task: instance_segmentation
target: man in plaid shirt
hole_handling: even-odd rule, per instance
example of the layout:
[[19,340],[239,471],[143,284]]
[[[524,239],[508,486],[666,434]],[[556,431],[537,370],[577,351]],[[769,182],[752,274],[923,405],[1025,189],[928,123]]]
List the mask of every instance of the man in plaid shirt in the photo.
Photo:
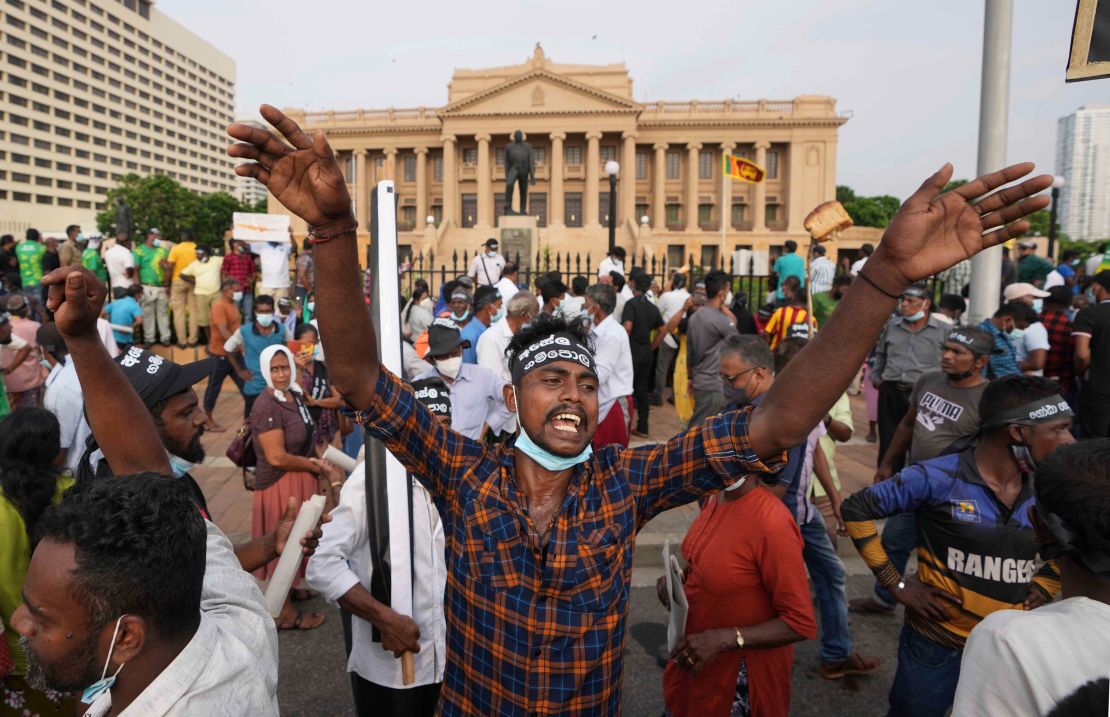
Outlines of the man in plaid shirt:
[[245,319],[250,317],[253,307],[254,286],[257,273],[256,257],[250,251],[246,242],[233,240],[231,244],[231,253],[225,257],[221,269],[222,278],[233,278],[238,281],[242,289],[242,298],[239,304],[240,312]]
[[1045,298],[1041,320],[1048,333],[1049,346],[1044,367],[1044,377],[1055,380],[1060,385],[1062,395],[1074,406],[1074,339],[1072,335],[1072,323],[1067,314],[1072,295],[1069,287],[1057,286],[1049,289],[1049,296]]
[[[261,180],[289,210],[306,220],[316,244],[318,315],[333,383],[364,424],[433,493],[445,524],[448,579],[445,597],[448,627],[447,667],[438,710],[440,715],[618,715],[635,532],[657,513],[737,483],[748,474],[777,468],[786,449],[801,442],[846,389],[906,286],[1029,228],[1019,217],[1047,206],[1048,197],[1031,197],[1051,184],[1051,177],[1040,176],[972,203],[976,198],[1031,171],[1032,165],[1016,165],[940,195],[953,170],[947,163],[908,199],[887,229],[884,240],[825,327],[785,371],[760,406],[716,415],[664,444],[622,450],[613,444],[591,454],[590,443],[597,426],[599,381],[582,331],[557,319],[535,324],[510,345],[512,384],[505,387],[507,403],[518,411],[521,430],[512,445],[490,445],[472,441],[441,426],[406,385],[378,364],[374,330],[360,295],[355,226],[344,178],[322,131],[310,137],[277,109],[265,104],[260,110],[292,146],[264,129],[235,124],[228,133],[239,141],[228,154],[256,162],[239,165],[236,173]],[[671,657],[681,668],[695,670],[724,650],[770,647],[765,625],[739,625],[726,645],[691,639],[680,643]]]

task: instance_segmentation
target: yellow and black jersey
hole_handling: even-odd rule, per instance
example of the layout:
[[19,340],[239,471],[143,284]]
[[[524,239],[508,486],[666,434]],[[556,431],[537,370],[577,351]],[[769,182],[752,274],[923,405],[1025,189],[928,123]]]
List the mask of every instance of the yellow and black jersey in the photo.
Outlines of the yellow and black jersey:
[[883,549],[874,521],[908,511],[918,515],[918,577],[923,581],[960,597],[962,605],[949,604],[947,620],[938,624],[907,611],[907,622],[924,636],[955,648],[961,648],[971,630],[987,615],[1000,609],[1020,609],[1031,586],[1050,596],[1059,591],[1059,577],[1054,564],[1040,561],[1028,513],[1035,500],[1031,482],[1027,479],[1012,509],[1002,504],[980,476],[972,449],[914,464],[888,480],[855,493],[842,504],[842,513],[849,533],[861,555],[883,585],[892,588],[900,578]]

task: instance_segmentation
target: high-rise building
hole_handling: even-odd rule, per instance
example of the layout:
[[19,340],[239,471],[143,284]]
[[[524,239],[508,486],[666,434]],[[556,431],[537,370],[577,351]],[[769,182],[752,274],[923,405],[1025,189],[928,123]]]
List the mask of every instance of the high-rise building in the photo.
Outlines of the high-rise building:
[[30,225],[48,232],[76,222],[89,232],[110,188],[125,174],[164,174],[196,192],[235,191],[233,162],[226,154],[225,126],[233,120],[236,63],[228,56],[153,7],[153,0],[5,0],[0,14],[0,231],[18,233]]
[[[268,198],[268,191],[262,183],[255,179],[236,175],[235,180],[236,188],[235,195],[241,202],[253,204]],[[234,122],[262,129],[268,129],[264,124],[250,117],[237,117]],[[249,160],[239,160],[235,164],[248,163]]]
[[1058,119],[1056,162],[1056,173],[1064,177],[1066,182],[1059,192],[1058,219],[1061,231],[1074,240],[1095,241],[1110,239],[1110,104],[1083,106],[1076,113]]

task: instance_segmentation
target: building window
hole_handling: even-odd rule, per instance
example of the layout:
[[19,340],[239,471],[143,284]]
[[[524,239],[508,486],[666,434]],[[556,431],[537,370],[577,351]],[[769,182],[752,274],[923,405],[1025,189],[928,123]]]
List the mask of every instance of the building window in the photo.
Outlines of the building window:
[[684,245],[678,244],[672,244],[667,246],[667,254],[666,256],[668,268],[673,270],[684,266],[686,262],[685,249]]
[[398,229],[402,231],[411,231],[414,229],[416,221],[416,207],[410,205],[400,207],[400,219]]
[[701,248],[701,261],[700,263],[703,268],[718,268],[719,254],[719,247],[716,245],[703,245]]
[[564,150],[565,154],[565,164],[576,166],[582,164],[582,147],[579,145],[567,145]]
[[477,203],[477,194],[463,194],[461,198],[462,218],[462,228],[471,228],[476,225]]
[[505,163],[505,148],[495,148],[495,165],[499,167],[503,167]]
[[780,204],[768,204],[766,205],[765,221],[768,225],[780,223]]
[[680,153],[676,151],[668,151],[666,154],[666,179],[680,179],[680,172],[681,160]]
[[568,192],[565,196],[564,224],[568,227],[573,227],[577,228],[582,226],[582,194],[579,192]]
[[699,179],[713,179],[714,153],[711,151],[701,151],[699,154]]
[[442,204],[434,204],[431,209],[431,215],[433,218],[433,222],[434,226],[438,227],[442,224],[443,218],[443,209]]
[[683,228],[682,219],[682,205],[677,203],[666,204],[666,224],[669,229],[679,229]]
[[731,220],[733,228],[740,229],[747,220],[747,205],[742,203],[734,203],[732,206],[732,216]]
[[649,205],[645,204],[635,204],[635,220],[638,225],[640,223],[642,218],[648,215],[649,209]]
[[542,147],[537,148],[533,148],[533,155],[535,164],[540,165],[546,165],[546,148]]
[[778,151],[774,150],[769,150],[766,155],[766,160],[767,164],[766,168],[767,179],[777,179],[779,175],[779,158]]
[[703,229],[713,228],[714,219],[713,214],[713,204],[699,204],[698,209],[698,219],[699,227]]
[[406,155],[403,159],[403,177],[405,182],[416,182],[416,167],[417,157],[414,155]]
[[433,176],[435,181],[439,182],[443,181],[443,154],[436,154],[433,159]]
[[616,147],[611,145],[604,145],[600,147],[600,160],[602,165],[609,161],[616,161]]
[[476,165],[478,160],[478,152],[477,148],[463,148],[463,161],[464,165]]
[[348,184],[352,184],[356,183],[355,172],[356,174],[356,158],[352,155],[347,160],[345,164],[345,180]]
[[637,180],[644,180],[648,179],[649,156],[647,152],[636,152],[636,158],[635,175]]
[[529,193],[528,207],[529,214],[536,217],[538,227],[543,228],[547,226],[547,194],[542,192]]
[[610,197],[608,191],[602,191],[599,195],[599,216],[602,226],[608,226],[610,214]]

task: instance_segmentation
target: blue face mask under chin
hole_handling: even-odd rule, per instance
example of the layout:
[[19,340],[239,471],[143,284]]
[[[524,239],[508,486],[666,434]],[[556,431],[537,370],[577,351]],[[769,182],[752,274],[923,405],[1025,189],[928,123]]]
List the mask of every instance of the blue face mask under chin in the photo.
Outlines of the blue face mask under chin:
[[463,322],[469,317],[470,313],[469,308],[460,315],[452,312],[451,317],[454,321],[459,322]]
[[[574,456],[566,457],[556,455],[536,444],[527,433],[521,421],[514,447],[523,452],[545,469],[551,471],[560,471],[568,469],[587,460],[592,453],[592,447],[589,443],[580,453]],[[518,408],[520,404],[514,386],[514,396]]]

